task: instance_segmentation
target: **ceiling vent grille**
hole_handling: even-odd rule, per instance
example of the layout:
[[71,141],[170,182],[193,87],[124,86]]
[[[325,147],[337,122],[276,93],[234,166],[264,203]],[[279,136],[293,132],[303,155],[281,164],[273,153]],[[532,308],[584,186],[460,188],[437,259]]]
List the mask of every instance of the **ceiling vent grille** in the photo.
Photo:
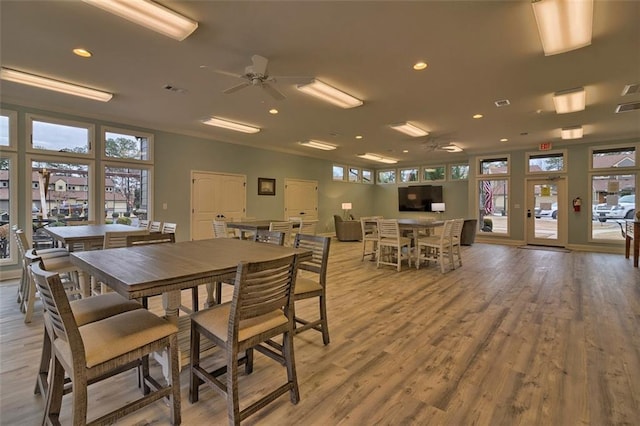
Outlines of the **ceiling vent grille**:
[[634,84],[630,84],[625,86],[622,92],[622,96],[625,96],[640,93],[640,84],[636,83]]
[[502,99],[504,100],[499,100],[494,102],[494,103],[496,106],[497,107],[502,107],[510,105],[510,101],[507,99]]
[[632,102],[630,103],[620,104],[616,106],[615,113],[619,113],[631,111],[640,109],[640,102]]

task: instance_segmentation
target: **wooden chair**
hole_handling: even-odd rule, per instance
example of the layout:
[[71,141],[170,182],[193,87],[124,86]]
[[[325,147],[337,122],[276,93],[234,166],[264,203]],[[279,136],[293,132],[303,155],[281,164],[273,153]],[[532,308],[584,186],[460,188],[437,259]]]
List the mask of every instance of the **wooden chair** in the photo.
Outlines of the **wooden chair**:
[[[361,224],[362,240],[362,262],[366,256],[371,256],[374,260],[377,250],[378,235],[377,226],[377,220],[382,218],[380,217],[362,217],[360,220]],[[371,246],[371,250],[367,250],[368,242]]]
[[451,231],[451,245],[450,249],[451,257],[451,265],[454,269],[457,267],[456,264],[461,267],[462,266],[461,251],[461,245],[462,239],[461,237],[464,224],[464,219],[454,219]]
[[[58,274],[48,273],[35,264],[31,268],[46,310],[45,322],[51,331],[52,341],[52,361],[51,382],[47,395],[43,424],[58,424],[64,391],[65,371],[71,378],[73,404],[73,425],[111,423],[141,408],[164,398],[169,397],[172,424],[176,425],[181,423],[177,331],[176,326],[144,309],[131,310],[78,327]],[[165,350],[169,357],[169,376],[167,386],[162,386],[149,375],[148,368],[143,368],[145,395],[88,423],[87,418],[87,383],[101,380],[141,359],[147,359],[150,353]],[[147,393],[147,386],[153,391]]]
[[150,225],[150,221],[145,219],[139,219],[138,223],[138,227],[146,229],[149,229]]
[[297,233],[299,234],[312,235],[316,235],[317,229],[318,220],[302,220],[301,219],[299,228],[297,229]]
[[281,232],[285,234],[284,239],[284,246],[291,246],[290,242],[293,225],[289,220],[285,222],[271,222],[269,227],[269,231],[276,231]]
[[253,237],[253,241],[257,242],[273,244],[283,246],[284,242],[285,235],[283,232],[262,230],[258,230]]
[[445,269],[447,264],[453,268],[453,263],[451,257],[451,233],[454,222],[453,220],[445,220],[441,234],[418,238],[416,242],[416,269],[419,269],[421,261],[434,261],[439,263],[441,267],[441,272],[445,274]]
[[[311,250],[313,254],[311,261],[300,262],[298,266],[299,271],[308,271],[313,275],[299,273],[296,281],[294,293],[294,301],[318,297],[319,307],[319,319],[312,321],[306,320],[294,315],[296,334],[306,330],[313,329],[322,333],[324,346],[330,342],[327,318],[326,301],[326,280],[329,252],[331,237],[316,236],[305,234],[298,234],[295,239],[294,246],[296,248]],[[302,324],[302,327],[298,327],[297,324]]]
[[215,219],[213,223],[214,238],[235,238],[235,233],[231,232],[230,231],[227,226],[227,222],[225,220]]
[[156,221],[151,221],[149,224],[149,229],[148,227],[149,232],[161,232],[162,226],[162,222]]
[[177,226],[177,224],[175,223],[171,223],[165,222],[162,227],[161,233],[167,234],[170,233],[175,234]]
[[[77,251],[94,250],[100,247],[95,247],[86,244],[82,242],[77,242],[72,244],[73,245],[67,248],[67,250],[75,252]],[[92,225],[96,224],[96,220],[69,220],[65,221],[65,226],[73,226]]]
[[[378,219],[377,223],[378,233],[377,267],[382,264],[396,266],[399,272],[401,269],[401,261],[407,258],[410,268],[411,264],[411,239],[400,235],[399,225],[396,219]],[[405,247],[407,252],[402,252]]]
[[[293,292],[297,269],[297,254],[282,258],[255,263],[241,262],[237,269],[232,302],[219,305],[196,313],[191,316],[191,349],[189,398],[192,403],[199,400],[199,386],[204,382],[226,398],[229,423],[235,425],[289,391],[291,402],[295,404],[300,400],[295,366],[293,340],[294,327],[293,314]],[[253,369],[253,348],[266,340],[283,335],[284,358],[288,381],[241,410],[239,406],[238,387],[238,366],[245,363],[245,370],[248,375]],[[201,365],[200,354],[201,335],[210,340],[225,352],[226,366],[209,372]],[[218,378],[225,373],[224,382]],[[238,357],[242,352],[246,353],[239,359]]]

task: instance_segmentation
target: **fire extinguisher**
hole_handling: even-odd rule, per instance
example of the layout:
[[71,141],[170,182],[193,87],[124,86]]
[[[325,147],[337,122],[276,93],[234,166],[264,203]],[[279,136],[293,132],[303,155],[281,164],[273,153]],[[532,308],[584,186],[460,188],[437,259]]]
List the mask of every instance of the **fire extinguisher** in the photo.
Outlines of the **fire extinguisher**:
[[580,212],[581,208],[581,198],[579,197],[577,197],[573,199],[573,206],[574,212]]

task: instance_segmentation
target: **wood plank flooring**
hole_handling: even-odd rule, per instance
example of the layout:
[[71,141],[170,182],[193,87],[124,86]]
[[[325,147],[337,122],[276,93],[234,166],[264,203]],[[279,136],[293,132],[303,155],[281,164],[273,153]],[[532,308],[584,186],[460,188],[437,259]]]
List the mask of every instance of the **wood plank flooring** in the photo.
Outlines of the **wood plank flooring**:
[[[328,308],[331,344],[323,347],[320,333],[307,332],[295,337],[295,353],[301,401],[293,406],[286,395],[245,421],[246,425],[373,425],[640,425],[640,271],[621,255],[576,252],[566,253],[481,244],[463,248],[463,267],[443,275],[435,264],[417,271],[404,265],[400,274],[392,266],[377,269],[374,262],[360,260],[360,244],[332,241],[328,278]],[[0,285],[0,425],[39,425],[44,401],[33,390],[42,337],[42,314],[38,308],[31,324],[24,324],[15,300],[16,282]],[[181,373],[183,425],[227,424],[225,400],[203,387],[198,404],[188,403],[188,370]],[[90,418],[121,401],[139,396],[135,373],[127,373],[89,388]],[[257,353],[254,374],[241,376],[240,401],[253,400],[273,382],[284,378],[284,369]],[[168,406],[160,402],[119,421],[123,425],[168,425]],[[69,424],[71,404],[69,396],[64,398],[62,421]],[[315,313],[316,306],[307,302],[297,307],[299,313]],[[160,313],[159,298],[151,308]]]

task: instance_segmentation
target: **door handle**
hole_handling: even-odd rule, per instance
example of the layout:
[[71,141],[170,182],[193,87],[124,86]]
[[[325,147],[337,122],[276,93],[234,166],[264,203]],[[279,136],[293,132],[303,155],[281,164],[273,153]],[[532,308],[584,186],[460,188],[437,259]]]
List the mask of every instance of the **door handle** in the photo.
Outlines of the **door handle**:
[[531,218],[532,217],[531,214],[531,210],[527,210],[527,218]]

